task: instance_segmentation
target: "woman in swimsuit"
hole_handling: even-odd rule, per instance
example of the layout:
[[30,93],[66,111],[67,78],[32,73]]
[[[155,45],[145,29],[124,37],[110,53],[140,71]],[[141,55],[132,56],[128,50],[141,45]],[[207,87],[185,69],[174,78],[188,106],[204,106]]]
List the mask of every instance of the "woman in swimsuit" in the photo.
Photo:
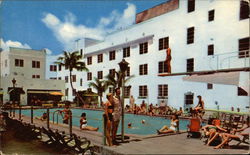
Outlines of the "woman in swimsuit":
[[110,146],[114,145],[112,143],[111,134],[112,128],[111,130],[113,120],[113,116],[112,114],[114,110],[114,102],[112,93],[108,93],[106,97],[107,97],[108,101],[105,104],[105,109],[106,121],[107,119],[106,124],[106,136],[108,143],[109,147]]
[[170,127],[166,126],[167,125],[163,126],[160,130],[157,130],[158,134],[173,133],[177,132],[178,127],[179,123],[178,115],[173,115],[172,118],[171,122]]
[[88,126],[87,124],[86,113],[82,113],[81,115],[80,122],[80,129],[83,130],[97,131],[99,128],[95,128],[91,126]]

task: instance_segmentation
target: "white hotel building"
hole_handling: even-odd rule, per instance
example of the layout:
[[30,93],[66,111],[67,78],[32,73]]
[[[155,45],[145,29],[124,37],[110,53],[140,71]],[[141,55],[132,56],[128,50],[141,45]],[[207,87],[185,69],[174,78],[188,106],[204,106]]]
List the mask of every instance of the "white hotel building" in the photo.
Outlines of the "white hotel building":
[[[89,72],[74,72],[74,85],[77,90],[87,90],[89,82],[93,81],[94,76],[104,80],[106,75],[113,71],[111,69],[119,70],[118,63],[124,58],[129,64],[129,74],[136,76],[126,84],[131,86],[129,94],[134,96],[136,105],[140,104],[143,100],[147,103],[159,104],[163,99],[167,105],[177,108],[182,107],[185,109],[196,105],[198,101],[196,95],[201,95],[205,103],[205,108],[212,109],[216,109],[218,104],[220,109],[228,110],[232,107],[241,109],[241,111],[249,111],[246,106],[249,106],[249,17],[249,0],[171,0],[137,14],[135,24],[125,29],[117,31],[108,35],[103,41],[97,41],[85,38],[79,41],[79,51],[83,53]],[[163,62],[166,60],[166,48],[171,47],[171,54],[172,58],[171,63],[171,74],[167,73],[167,69]],[[67,99],[71,100],[74,98],[69,83],[66,83],[66,91]],[[57,78],[67,80],[68,72],[62,69],[57,74]],[[127,98],[124,103],[129,104],[129,99]]]

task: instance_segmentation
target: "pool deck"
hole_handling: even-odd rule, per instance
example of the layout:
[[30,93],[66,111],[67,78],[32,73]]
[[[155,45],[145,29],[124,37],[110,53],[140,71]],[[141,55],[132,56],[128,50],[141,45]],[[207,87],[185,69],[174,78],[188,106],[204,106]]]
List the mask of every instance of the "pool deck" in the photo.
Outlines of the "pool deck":
[[[99,147],[101,154],[111,154],[115,155],[120,154],[246,154],[250,153],[249,150],[249,145],[242,144],[238,147],[227,149],[213,149],[213,147],[204,145],[203,141],[199,139],[187,138],[187,133],[185,133],[174,135],[156,135],[158,134],[146,136],[136,135],[130,135],[129,143],[122,143],[118,146],[109,147],[103,145],[102,138],[102,133],[90,131],[82,131],[77,127],[73,127],[72,131],[79,136],[85,137],[91,141],[91,143]],[[56,124],[50,123],[50,128],[55,129],[69,133],[68,125],[60,124]],[[33,123],[37,126],[43,127],[47,127],[46,121],[42,121],[34,119]],[[30,123],[30,117],[26,116],[23,116],[22,119],[25,122]],[[230,145],[234,145],[235,143],[231,141]],[[15,119],[18,119],[18,115],[16,115]]]

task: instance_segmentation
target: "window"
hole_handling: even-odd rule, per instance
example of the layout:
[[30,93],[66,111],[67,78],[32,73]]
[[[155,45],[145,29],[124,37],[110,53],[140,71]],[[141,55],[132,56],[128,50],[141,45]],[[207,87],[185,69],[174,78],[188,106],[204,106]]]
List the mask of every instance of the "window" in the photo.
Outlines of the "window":
[[68,96],[69,89],[67,87],[65,90],[65,96]]
[[189,94],[185,94],[185,104],[193,104],[193,99],[194,95],[191,93],[187,93]]
[[168,95],[168,85],[158,85],[158,97],[167,97]]
[[247,0],[241,0],[240,3],[240,20],[241,20],[249,18],[249,1]]
[[102,71],[98,71],[97,73],[97,77],[98,79],[102,79],[103,77],[103,72]]
[[50,65],[50,71],[55,72],[57,71],[57,66],[55,65]]
[[191,12],[193,12],[195,9],[195,0],[188,0],[188,13]]
[[214,46],[215,45],[212,44],[208,45],[208,50],[207,48],[208,55],[214,55]]
[[125,47],[127,48],[123,48],[123,57],[125,58],[126,57],[130,57],[130,47]]
[[144,42],[146,43],[141,43],[139,46],[140,55],[141,54],[148,53],[148,42]]
[[73,89],[72,94],[72,96],[76,96],[76,89]]
[[24,60],[20,59],[15,59],[15,66],[18,67],[23,67],[24,65]]
[[32,68],[40,68],[40,61],[32,61]]
[[161,61],[163,62],[159,62],[158,69],[158,73],[168,73],[168,69],[167,64],[165,61]]
[[61,80],[61,77],[58,77],[58,80]]
[[238,87],[238,96],[248,96],[248,94],[245,90],[240,87]]
[[166,49],[169,47],[169,37],[167,37],[159,39],[159,50]]
[[68,83],[68,76],[65,76],[65,83]]
[[88,82],[90,80],[92,80],[92,74],[93,73],[89,72],[87,74],[87,78]]
[[194,60],[192,57],[191,59],[187,59],[187,69],[186,67],[187,71],[188,72],[193,72],[194,70]]
[[130,67],[128,67],[128,68],[125,72],[125,76],[130,76]]
[[209,83],[207,83],[207,89],[213,89],[213,84]]
[[190,27],[192,28],[188,28],[187,31],[187,44],[191,44],[194,43],[194,27]]
[[80,82],[80,86],[84,85],[83,84],[83,81],[81,77]]
[[5,67],[9,66],[8,65],[8,60],[6,58],[5,63]]
[[125,86],[124,89],[125,90],[124,93],[124,97],[127,98],[130,96],[130,90],[131,86]]
[[109,60],[115,60],[115,51],[110,51],[109,54]]
[[146,64],[142,64],[144,65],[140,65],[139,68],[139,75],[147,75],[148,71],[148,65]]
[[92,63],[92,57],[90,56],[91,57],[87,57],[87,65],[91,65]]
[[109,75],[112,75],[110,76],[115,77],[115,69],[110,69],[109,71]]
[[83,53],[83,49],[80,49],[80,54],[82,57]]
[[[40,77],[40,75],[32,75],[32,78],[36,78],[39,79]],[[55,77],[55,79],[56,79],[56,78]]]
[[239,39],[239,47],[238,45],[239,49],[239,58],[242,58],[249,57],[249,47],[250,43],[249,45],[250,38],[249,37],[247,38]]
[[61,71],[62,67],[62,65],[58,65],[58,66],[59,69],[57,70]]
[[51,80],[56,80],[58,78],[54,77],[50,77]]
[[103,54],[99,54],[97,57],[97,62],[99,63],[103,62]]
[[72,75],[72,82],[76,82],[76,75]]
[[113,93],[114,94],[115,93],[114,88],[115,87],[109,87],[109,93]]
[[139,96],[144,97],[146,97],[148,93],[147,90],[147,86],[145,85],[141,86],[139,86]]
[[213,21],[214,20],[214,16],[215,10],[210,10],[208,13],[208,21]]

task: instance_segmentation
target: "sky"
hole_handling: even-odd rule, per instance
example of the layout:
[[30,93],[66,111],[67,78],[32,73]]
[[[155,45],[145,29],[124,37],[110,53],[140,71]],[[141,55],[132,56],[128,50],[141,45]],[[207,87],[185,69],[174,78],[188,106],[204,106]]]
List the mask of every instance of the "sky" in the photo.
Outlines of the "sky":
[[135,15],[138,13],[162,3],[167,0],[138,0],[134,1],[130,0],[104,0],[100,1],[96,0],[0,0],[0,44],[2,49],[8,50],[8,47],[15,47],[33,49],[39,50],[46,49],[48,54],[56,55],[62,53],[63,50],[70,51],[74,50],[77,39],[85,37],[102,40],[108,34],[121,28],[125,28],[135,23]]

